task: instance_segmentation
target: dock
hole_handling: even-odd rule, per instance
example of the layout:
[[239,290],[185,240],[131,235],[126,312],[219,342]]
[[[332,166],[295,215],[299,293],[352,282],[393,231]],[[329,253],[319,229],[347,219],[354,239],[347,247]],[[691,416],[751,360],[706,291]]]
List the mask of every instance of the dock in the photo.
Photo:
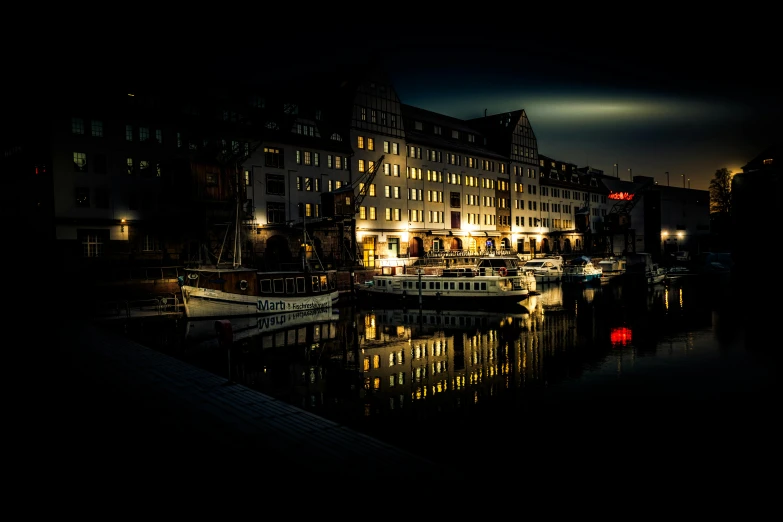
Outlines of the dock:
[[102,327],[91,320],[62,320],[52,332],[51,376],[45,380],[49,387],[42,400],[44,406],[38,414],[51,428],[60,427],[59,443],[67,439],[67,451],[55,458],[76,459],[81,467],[90,462],[102,466],[111,461],[120,466],[146,466],[147,471],[165,466],[167,474],[175,462],[177,472],[212,470],[216,472],[253,469],[275,477],[370,478],[388,480],[410,479],[411,475],[441,480],[452,480],[460,476],[457,472],[348,428],[144,346]]

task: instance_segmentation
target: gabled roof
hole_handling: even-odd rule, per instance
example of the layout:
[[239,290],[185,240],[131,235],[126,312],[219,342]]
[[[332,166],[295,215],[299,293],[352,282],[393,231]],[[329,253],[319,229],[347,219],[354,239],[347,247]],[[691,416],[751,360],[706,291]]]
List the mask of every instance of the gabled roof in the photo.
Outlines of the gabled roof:
[[[501,160],[506,157],[488,148],[483,146],[483,135],[473,126],[462,120],[409,105],[401,103],[401,110],[404,121],[408,123],[405,130],[408,141],[427,145],[437,148],[479,155],[483,157]],[[417,130],[409,124],[414,121],[420,121],[427,124],[439,126],[446,130],[443,134],[438,135],[429,130]],[[451,137],[450,130],[457,130],[462,135],[466,133],[474,134],[477,140],[473,143]]]

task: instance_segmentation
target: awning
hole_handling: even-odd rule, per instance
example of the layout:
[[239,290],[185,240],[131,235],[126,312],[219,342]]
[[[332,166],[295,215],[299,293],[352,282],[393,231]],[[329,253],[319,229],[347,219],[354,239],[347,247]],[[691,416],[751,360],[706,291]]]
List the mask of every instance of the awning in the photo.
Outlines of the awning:
[[488,231],[486,232],[485,232],[487,237],[500,237],[501,235],[501,233],[497,231]]
[[463,237],[467,236],[467,233],[463,231],[457,231],[453,230],[449,232],[450,237],[451,236],[459,237]]

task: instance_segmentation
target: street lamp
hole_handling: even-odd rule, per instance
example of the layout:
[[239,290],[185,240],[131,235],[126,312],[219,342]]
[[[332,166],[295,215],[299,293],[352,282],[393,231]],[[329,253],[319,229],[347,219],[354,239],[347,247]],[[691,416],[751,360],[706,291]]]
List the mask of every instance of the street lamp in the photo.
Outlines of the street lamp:
[[685,181],[684,174],[681,174],[681,175],[683,182],[683,188],[685,188]]
[[667,179],[667,186],[670,186],[669,181],[669,172],[667,172],[669,171],[665,172]]
[[688,189],[690,189],[690,178],[688,178]]
[[620,178],[619,177],[619,168],[618,163],[614,163],[614,168],[616,177]]
[[632,169],[630,168],[628,169],[629,175],[629,181],[633,181],[632,176]]

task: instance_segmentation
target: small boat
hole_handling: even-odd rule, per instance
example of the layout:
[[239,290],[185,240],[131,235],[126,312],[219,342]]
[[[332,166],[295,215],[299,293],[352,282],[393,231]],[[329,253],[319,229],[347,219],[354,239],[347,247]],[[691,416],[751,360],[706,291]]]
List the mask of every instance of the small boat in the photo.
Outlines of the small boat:
[[654,263],[653,268],[648,275],[648,283],[651,285],[664,283],[667,278],[667,272],[665,268],[661,267]]
[[611,281],[616,277],[624,274],[626,270],[626,259],[623,257],[611,257],[600,260],[597,266],[602,270],[601,281],[603,284]]
[[359,296],[384,305],[391,301],[403,302],[407,307],[425,303],[438,306],[463,305],[467,302],[479,309],[501,307],[521,302],[536,290],[536,280],[531,271],[524,270],[516,256],[500,256],[488,255],[477,257],[472,264],[447,267],[422,267],[406,270],[407,273],[375,275],[370,283],[356,287]]
[[562,281],[564,260],[561,256],[532,259],[525,262],[521,267],[525,270],[532,270],[537,283],[553,283]]
[[602,274],[601,268],[595,266],[590,258],[585,256],[580,256],[564,264],[563,283],[580,284],[587,284],[600,283]]

